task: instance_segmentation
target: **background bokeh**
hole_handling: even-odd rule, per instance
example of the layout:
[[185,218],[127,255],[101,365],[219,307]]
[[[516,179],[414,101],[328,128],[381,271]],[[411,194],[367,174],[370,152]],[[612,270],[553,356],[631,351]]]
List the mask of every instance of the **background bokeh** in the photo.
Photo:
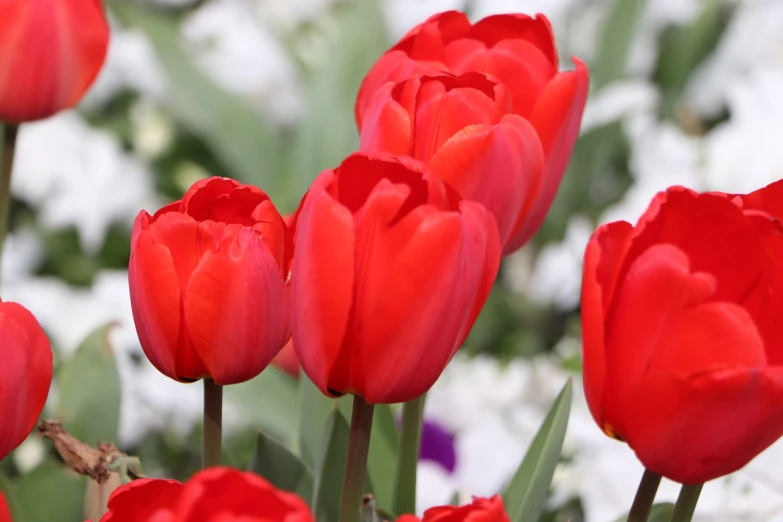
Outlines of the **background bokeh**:
[[[317,172],[335,165],[358,145],[352,108],[358,85],[374,60],[409,28],[439,10],[464,9],[475,19],[499,12],[546,13],[555,29],[563,68],[575,54],[591,66],[591,92],[580,139],[556,201],[542,229],[529,246],[505,260],[495,288],[467,344],[428,397],[426,417],[455,436],[456,468],[451,471],[429,460],[420,463],[419,508],[499,491],[513,472],[555,396],[569,376],[575,379],[577,392],[563,462],[555,476],[547,521],[611,522],[627,511],[642,469],[626,446],[605,437],[592,422],[579,389],[579,299],[581,255],[595,225],[617,219],[636,220],[654,193],[674,183],[701,190],[749,192],[783,176],[783,1],[767,0],[107,0],[113,31],[107,64],[80,108],[22,128],[13,183],[12,231],[2,256],[2,297],[30,307],[50,335],[56,350],[56,381],[44,416],[61,418],[80,438],[116,441],[124,451],[141,456],[147,474],[185,478],[199,466],[201,386],[177,384],[158,374],[143,357],[133,326],[127,283],[130,227],[139,209],[153,210],[182,194],[194,180],[212,175],[230,176],[265,189],[283,213],[292,211]],[[23,522],[80,521],[85,481],[59,468],[50,447],[33,436],[0,466],[0,486],[24,503]],[[227,464],[246,466],[258,428],[283,441],[291,437],[300,415],[295,380],[272,368],[253,381],[227,390]],[[783,521],[783,445],[777,444],[736,475],[706,484],[696,517],[703,521]],[[678,487],[665,482],[660,499],[674,499]]]

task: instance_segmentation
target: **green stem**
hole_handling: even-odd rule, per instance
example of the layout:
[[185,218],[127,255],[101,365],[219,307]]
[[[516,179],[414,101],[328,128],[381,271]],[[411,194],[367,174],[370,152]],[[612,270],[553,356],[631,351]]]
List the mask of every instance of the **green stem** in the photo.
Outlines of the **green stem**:
[[339,522],[360,522],[363,502],[367,462],[374,409],[374,406],[367,403],[360,396],[354,396],[351,422],[345,471],[340,500]]
[[19,128],[18,125],[6,125],[3,132],[2,149],[0,152],[0,259],[2,259],[3,242],[7,232],[10,213],[11,199],[11,180],[15,151]]
[[202,462],[203,468],[221,465],[222,438],[222,386],[216,385],[212,379],[204,379],[204,406],[203,429],[203,441]]
[[400,444],[398,455],[398,465],[393,506],[393,512],[399,515],[415,513],[416,505],[416,483],[422,428],[424,403],[426,394],[407,402],[403,405]]
[[694,514],[695,510],[703,485],[702,483],[697,485],[683,485],[675,505],[670,522],[690,522]]
[[627,518],[627,522],[647,522],[662,477],[648,470],[645,470],[636,493],[631,509]]

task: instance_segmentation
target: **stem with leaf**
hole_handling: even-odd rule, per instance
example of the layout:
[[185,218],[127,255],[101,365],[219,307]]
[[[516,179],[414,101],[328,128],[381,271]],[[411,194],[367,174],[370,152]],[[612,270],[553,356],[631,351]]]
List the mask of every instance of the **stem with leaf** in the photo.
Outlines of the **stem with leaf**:
[[627,522],[647,522],[659,486],[662,478],[661,476],[648,470],[645,470],[636,493],[631,509],[627,518]]
[[415,513],[416,503],[416,489],[417,467],[419,458],[422,429],[424,404],[426,395],[417,398],[407,402],[403,405],[400,444],[398,455],[398,467],[394,493],[393,510],[398,515]]
[[361,522],[365,481],[370,439],[374,410],[374,406],[367,403],[362,397],[354,396],[345,471],[340,500],[339,522]]
[[221,465],[222,438],[222,386],[216,385],[212,379],[204,379],[203,443],[202,454],[202,464],[203,468]]

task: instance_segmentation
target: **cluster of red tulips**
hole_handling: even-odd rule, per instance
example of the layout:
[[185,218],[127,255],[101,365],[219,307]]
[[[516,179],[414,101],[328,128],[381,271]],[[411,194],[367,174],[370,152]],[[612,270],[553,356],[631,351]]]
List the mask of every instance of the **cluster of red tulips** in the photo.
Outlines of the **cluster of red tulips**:
[[[375,404],[414,401],[428,391],[465,340],[493,285],[502,257],[519,249],[535,234],[555,196],[577,136],[588,90],[588,68],[574,58],[575,70],[560,72],[552,31],[546,18],[512,14],[489,17],[472,24],[463,13],[446,11],[416,26],[378,60],[361,85],[354,108],[361,148],[341,163],[317,176],[294,215],[282,217],[266,192],[224,177],[197,181],[182,198],[151,215],[142,210],[132,228],[129,282],[134,317],[143,352],[160,372],[182,383],[204,379],[219,427],[220,387],[247,381],[262,372],[290,340],[305,375],[327,396],[354,395],[354,422],[342,502],[346,521],[359,519],[364,473],[361,467],[361,431]],[[602,225],[593,235],[585,255],[582,307],[585,393],[595,420],[608,435],[628,443],[649,471],[693,486],[737,470],[783,434],[783,328],[777,316],[783,307],[783,185],[776,184],[749,195],[701,194],[675,187],[657,196],[635,227],[625,221]],[[97,74],[105,57],[109,34],[100,0],[60,0],[57,10],[38,0],[0,1],[0,120],[6,124],[4,161],[9,176],[17,125],[49,116],[77,103]],[[115,491],[102,521],[308,521],[314,518],[304,501],[250,473],[219,467],[220,432],[205,428],[205,469],[185,484],[161,479],[136,480]],[[0,460],[28,436],[44,406],[52,378],[52,355],[47,338],[33,316],[19,304],[4,302],[0,312]],[[424,521],[499,521],[508,519],[498,496],[463,507],[440,507],[425,512]],[[9,519],[0,495],[0,522]]]

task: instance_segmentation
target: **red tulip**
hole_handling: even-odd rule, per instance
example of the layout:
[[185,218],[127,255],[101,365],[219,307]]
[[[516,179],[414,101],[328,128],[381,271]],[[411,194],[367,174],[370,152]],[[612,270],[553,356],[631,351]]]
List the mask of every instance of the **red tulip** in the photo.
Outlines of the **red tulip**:
[[316,180],[303,201],[298,218],[292,280],[292,312],[294,349],[306,374],[326,394],[334,396],[349,393],[360,395],[370,403],[396,403],[416,398],[431,387],[464,340],[489,293],[499,266],[499,241],[493,216],[479,204],[463,201],[447,185],[409,160],[356,154],[347,158],[337,169],[324,171]]
[[0,522],[13,522],[12,519],[9,507],[1,491],[0,492]]
[[105,59],[109,41],[109,29],[100,0],[0,0],[0,93],[0,121],[16,123],[44,118],[77,104],[96,77]]
[[293,341],[291,338],[288,342],[272,361],[273,364],[280,369],[293,377],[299,377],[300,367],[299,362],[293,347]]
[[313,517],[307,504],[295,494],[279,490],[262,478],[250,472],[243,472],[230,468],[210,468],[197,473],[185,485],[172,480],[152,479],[136,480],[116,490],[109,499],[107,513],[101,518],[101,522],[300,522],[314,522]]
[[25,440],[32,430],[44,407],[52,381],[53,357],[48,338],[33,315],[26,309],[17,303],[0,301],[0,382],[0,461]]
[[164,207],[152,216],[142,210],[133,226],[129,275],[132,309],[142,347],[153,365],[170,378],[183,381],[211,378],[219,385],[239,383],[251,379],[263,370],[289,339],[288,283],[293,244],[290,233],[268,196],[259,189],[224,178],[213,178],[195,183],[181,200]]
[[422,520],[413,515],[403,515],[397,519],[397,522],[509,522],[509,518],[505,511],[501,497],[496,495],[491,498],[474,498],[472,504],[466,505],[461,507],[451,506],[442,506],[431,508],[424,512]]
[[372,153],[384,151],[409,156],[428,163],[434,173],[454,187],[462,197],[482,204],[493,213],[497,221],[502,245],[512,248],[523,243],[525,238],[514,237],[523,232],[525,222],[541,188],[544,171],[544,154],[538,134],[528,120],[511,112],[511,99],[505,86],[494,83],[479,73],[468,73],[458,77],[444,75],[416,77],[397,84],[386,83],[374,96],[366,112],[361,135],[361,150]]
[[[553,35],[548,20],[540,15],[534,18],[519,14],[490,16],[472,25],[463,13],[451,11],[436,15],[413,29],[379,59],[364,80],[357,98],[355,112],[358,128],[364,133],[374,95],[390,82],[394,84],[421,75],[480,73],[509,90],[510,106],[505,112],[516,114],[527,121],[537,134],[544,157],[544,171],[540,182],[532,180],[524,185],[523,193],[538,185],[535,198],[522,223],[504,247],[504,252],[509,253],[521,247],[539,228],[555,196],[576,140],[588,90],[589,77],[587,67],[574,57],[576,71],[558,72],[558,60]],[[531,164],[539,160],[526,157],[539,147],[532,138],[529,128],[514,138],[525,140],[523,160]],[[461,161],[468,162],[476,156],[476,151],[471,149]],[[450,118],[462,118],[451,109],[446,115]],[[453,128],[453,121],[448,121],[449,128]],[[486,168],[497,168],[489,163]],[[386,129],[390,134],[395,129]]]
[[[743,198],[716,194],[699,194],[676,187],[658,195],[635,227],[624,221],[603,225],[593,234],[585,254],[582,301],[584,385],[588,404],[597,423],[611,436],[626,441],[648,469],[682,483],[700,483],[732,472],[742,467],[783,434],[783,271],[779,270],[783,252],[783,224],[759,209],[743,208]],[[774,208],[783,206],[783,191],[776,191]],[[752,195],[745,200],[761,199]]]

